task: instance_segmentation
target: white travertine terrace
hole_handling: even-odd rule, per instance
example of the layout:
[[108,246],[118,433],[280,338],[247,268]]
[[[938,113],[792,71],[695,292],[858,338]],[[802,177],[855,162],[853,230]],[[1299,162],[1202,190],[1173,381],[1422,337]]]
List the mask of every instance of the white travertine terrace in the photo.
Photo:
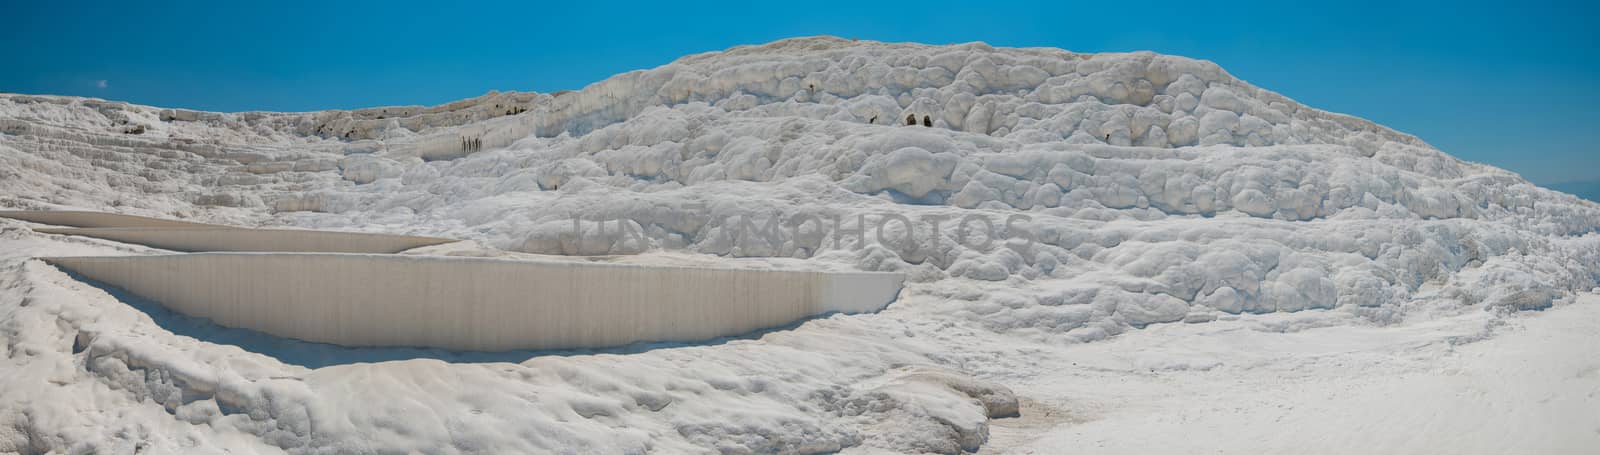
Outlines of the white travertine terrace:
[[[143,452],[436,453],[971,453],[984,444],[990,412],[966,394],[907,379],[901,366],[934,365],[1013,387],[1030,402],[1021,421],[1065,431],[1036,445],[1095,440],[1084,429],[1216,426],[1260,434],[1217,433],[1230,441],[1255,441],[1233,452],[1285,452],[1304,440],[1402,443],[1379,452],[1581,452],[1597,427],[1581,397],[1593,390],[1589,362],[1538,371],[1520,359],[1588,359],[1594,336],[1550,333],[1544,345],[1499,345],[1531,308],[1556,322],[1575,297],[1600,287],[1600,205],[1535,186],[1514,173],[1450,156],[1418,138],[1359,118],[1317,109],[1235,77],[1211,62],[1146,52],[1087,54],[1057,49],[896,43],[816,36],[687,56],[660,67],[622,73],[577,91],[547,94],[496,93],[440,105],[292,113],[188,111],[85,98],[0,94],[0,208],[108,210],[235,225],[407,233],[467,240],[435,252],[618,255],[639,263],[685,262],[905,273],[908,281],[893,308],[873,315],[828,318],[754,341],[610,355],[538,355],[492,366],[421,359],[368,363],[370,350],[288,342],[280,351],[167,331],[146,315],[29,258],[126,253],[98,242],[77,242],[0,222],[0,453]],[[1423,435],[1408,430],[1418,415],[1403,413],[1372,420],[1302,419],[1333,403],[1394,404],[1376,395],[1349,395],[1349,386],[1466,418]],[[1519,360],[1474,377],[1455,362],[1496,344]],[[988,217],[1010,242],[965,242],[957,225],[969,216]],[[825,242],[813,242],[781,222],[814,218],[828,224]],[[1272,398],[1309,395],[1328,400],[1284,414]],[[746,243],[735,234],[775,219],[780,229]],[[1183,430],[1151,443],[1206,444]],[[1281,378],[1339,393],[1298,395]],[[1310,331],[1361,341],[1347,352]],[[1187,419],[1200,408],[1222,409],[1223,421]],[[1115,381],[1120,399],[1092,391],[1100,381]],[[307,350],[339,362],[298,365]],[[1377,357],[1399,361],[1393,368],[1356,368]],[[1427,341],[1385,344],[1401,334],[1428,334]],[[1264,340],[1280,340],[1316,351],[1281,351]],[[1173,385],[1196,385],[1180,400],[1170,400]],[[1034,421],[1047,413],[1097,420]],[[982,451],[1028,451],[1002,443]]]
[[452,242],[455,240],[430,237],[294,229],[258,229],[223,227],[200,228],[180,227],[114,227],[110,228],[39,228],[34,230],[41,233],[85,236],[176,251],[193,252],[216,251],[301,252],[356,253],[396,253],[414,248]]
[[284,337],[349,346],[411,346],[476,351],[610,347],[645,341],[698,341],[785,325],[811,316],[836,312],[855,313],[880,310],[896,298],[903,280],[902,274],[870,272],[844,273],[668,267],[425,256],[283,253],[203,253],[153,256],[45,258],[46,262],[157,302],[180,313],[209,319],[223,326],[250,329]]

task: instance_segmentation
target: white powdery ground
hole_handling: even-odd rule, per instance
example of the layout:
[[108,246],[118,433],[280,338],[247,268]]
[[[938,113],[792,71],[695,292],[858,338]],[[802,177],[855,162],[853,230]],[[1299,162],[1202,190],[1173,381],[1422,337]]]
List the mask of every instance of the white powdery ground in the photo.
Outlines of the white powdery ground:
[[[1148,53],[1084,55],[1051,49],[995,49],[980,44],[941,47],[811,38],[691,56],[660,68],[626,73],[569,94],[492,94],[443,106],[300,113],[198,113],[60,97],[0,96],[0,204],[17,207],[69,206],[240,223],[385,231],[472,239],[498,250],[551,254],[624,254],[629,261],[901,271],[912,277],[900,302],[881,314],[823,319],[751,340],[637,352],[480,358],[489,364],[424,360],[346,365],[348,361],[460,356],[399,351],[353,351],[257,339],[241,342],[263,355],[212,342],[228,334],[184,337],[122,303],[23,257],[111,249],[110,244],[6,230],[6,288],[0,292],[7,357],[0,369],[26,372],[0,386],[0,452],[130,446],[234,448],[304,452],[604,450],[688,452],[951,451],[975,448],[995,425],[998,447],[1079,447],[1063,431],[1098,431],[1085,415],[1150,416],[1161,384],[1119,369],[1076,370],[1075,358],[1150,340],[1212,340],[1218,327],[1270,325],[1294,338],[1443,333],[1432,321],[1501,321],[1521,310],[1552,308],[1550,318],[1600,278],[1600,206],[1536,187],[1505,171],[1454,159],[1411,137],[1359,119],[1315,110],[1233,78],[1211,63]],[[1246,344],[1200,353],[1175,350],[1172,362],[1222,378],[1213,389],[1255,410],[1294,395],[1250,395],[1267,381],[1249,369],[1201,368],[1213,360],[1295,370],[1317,350],[1282,353]],[[774,243],[734,243],[739,217],[842,220],[850,231],[867,215],[866,244],[824,249],[783,229]],[[955,241],[956,221],[978,213],[1001,225],[1014,214],[1038,242],[979,246]],[[645,232],[645,245],[623,237],[576,243],[568,236],[575,215]],[[874,224],[885,213],[915,221],[916,251],[875,240]],[[1005,411],[1005,393],[990,383],[1015,387],[1025,404],[1021,420],[986,420]],[[1254,437],[1269,449],[1317,430],[1287,427],[1285,439]],[[1140,383],[1108,398],[1084,382]],[[1076,417],[1039,423],[1028,402]],[[1417,360],[1378,365],[1374,374],[1435,364]],[[1300,415],[1302,422],[1339,421],[1336,408]],[[1304,369],[1340,388],[1339,368]],[[1442,430],[1418,432],[1420,441],[1458,441]],[[1072,407],[1097,404],[1129,411],[1101,414]],[[1444,395],[1428,395],[1426,405],[1455,410]],[[462,138],[480,139],[483,151],[463,152]],[[1381,345],[1355,344],[1351,352],[1387,352]],[[1574,429],[1559,440],[1584,442],[1590,435]],[[902,225],[890,223],[885,236],[902,239]],[[455,247],[451,254],[508,254]]]
[[1038,357],[1054,359],[1030,377],[1006,382],[1024,396],[1049,397],[1022,403],[1023,418],[995,422],[990,443],[981,453],[1059,453],[1064,446],[1076,453],[1573,453],[1590,453],[1600,444],[1600,342],[1600,294],[1587,294],[1571,305],[1504,318],[1476,312],[1421,323],[1382,328],[1342,325],[1284,333],[1276,330],[1288,317],[1160,327],[1105,342],[1067,348],[1040,345]]

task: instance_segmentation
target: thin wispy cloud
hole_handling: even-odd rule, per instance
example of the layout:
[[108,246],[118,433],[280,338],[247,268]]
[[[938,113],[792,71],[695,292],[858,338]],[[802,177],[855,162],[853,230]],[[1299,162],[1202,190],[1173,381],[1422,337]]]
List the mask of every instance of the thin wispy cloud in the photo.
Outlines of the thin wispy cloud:
[[101,89],[106,89],[108,86],[108,80],[96,80],[94,83],[95,87]]

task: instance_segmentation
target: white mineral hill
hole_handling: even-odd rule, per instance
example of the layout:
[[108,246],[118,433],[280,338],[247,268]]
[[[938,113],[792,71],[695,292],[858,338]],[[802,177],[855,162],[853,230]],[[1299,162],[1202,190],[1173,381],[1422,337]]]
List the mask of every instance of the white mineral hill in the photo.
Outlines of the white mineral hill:
[[[290,113],[209,113],[55,96],[0,95],[0,209],[82,209],[254,226],[287,226],[449,237],[475,242],[426,248],[422,253],[468,255],[606,255],[610,261],[904,272],[909,280],[898,302],[879,314],[828,317],[739,339],[588,352],[465,353],[410,349],[354,349],[275,338],[174,315],[145,300],[85,284],[31,257],[155,253],[148,247],[31,232],[25,222],[0,222],[0,453],[623,453],[1014,452],[1018,453],[1283,452],[1581,453],[1600,444],[1600,303],[1590,296],[1600,277],[1600,205],[1537,187],[1506,171],[1453,158],[1414,137],[1358,118],[1319,111],[1233,77],[1211,62],[1148,53],[1080,54],[1060,50],[880,43],[821,37],[789,40],[690,56],[658,68],[621,74],[572,93],[496,93],[439,106]],[[734,241],[746,218],[755,228],[780,219],[774,243]],[[958,222],[973,214],[991,221],[997,241],[982,243],[982,221],[960,242]],[[821,243],[782,224],[814,217],[827,228]],[[588,236],[573,238],[573,218]]]

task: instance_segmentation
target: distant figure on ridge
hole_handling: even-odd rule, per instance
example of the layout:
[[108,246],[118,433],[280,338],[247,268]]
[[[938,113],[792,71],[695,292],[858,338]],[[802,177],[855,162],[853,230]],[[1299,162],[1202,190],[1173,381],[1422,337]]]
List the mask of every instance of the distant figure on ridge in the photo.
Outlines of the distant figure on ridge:
[[876,120],[878,117],[876,116],[874,116],[869,119],[869,124],[875,124]]
[[906,120],[906,125],[910,126],[916,124],[916,118],[914,114],[909,114]]
[[923,120],[923,126],[928,127],[932,127],[933,125],[931,121],[931,117],[927,115],[924,115]]

